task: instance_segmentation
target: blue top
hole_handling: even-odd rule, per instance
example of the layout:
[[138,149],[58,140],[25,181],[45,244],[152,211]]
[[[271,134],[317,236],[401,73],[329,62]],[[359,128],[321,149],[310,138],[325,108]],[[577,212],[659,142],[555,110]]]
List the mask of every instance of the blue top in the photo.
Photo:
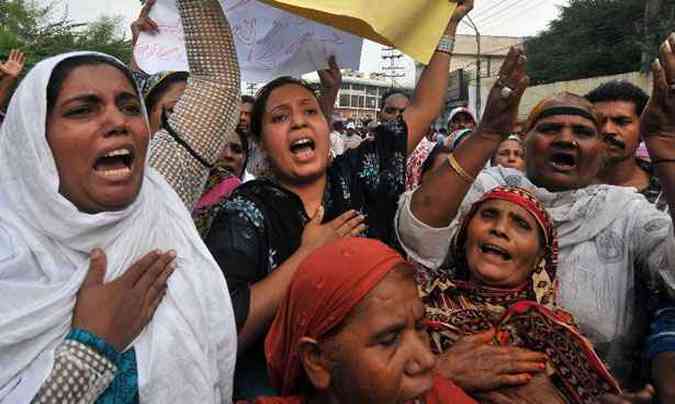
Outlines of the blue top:
[[121,354],[113,347],[105,341],[94,334],[88,331],[80,329],[73,329],[65,338],[79,342],[95,350],[113,363],[117,368],[117,372],[111,384],[99,397],[96,401],[97,404],[139,404],[138,383],[138,374],[135,354],[135,350],[132,348]]

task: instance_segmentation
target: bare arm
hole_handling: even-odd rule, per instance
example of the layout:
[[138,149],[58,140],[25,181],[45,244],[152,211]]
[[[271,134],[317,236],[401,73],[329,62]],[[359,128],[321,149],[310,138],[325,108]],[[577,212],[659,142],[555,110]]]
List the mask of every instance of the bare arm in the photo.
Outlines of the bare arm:
[[[453,154],[457,164],[471,177],[475,178],[495,152],[500,142],[511,130],[516,120],[519,102],[529,82],[525,69],[526,59],[522,50],[513,47],[507,56],[506,60],[500,71],[501,80],[491,90],[483,117],[476,132],[465,140]],[[413,215],[422,222],[433,227],[445,227],[452,221],[472,182],[462,176],[447,162],[444,166],[436,170],[414,193],[411,206]],[[506,98],[502,95],[502,86],[507,86],[514,91]]]
[[250,301],[248,315],[244,324],[239,333],[239,353],[245,352],[247,348],[261,337],[267,330],[276,313],[277,308],[285,296],[292,279],[300,263],[315,249],[329,242],[345,236],[356,236],[365,230],[365,225],[361,224],[365,218],[354,211],[349,211],[330,222],[321,225],[323,217],[323,209],[321,209],[304,228],[301,247],[278,268],[262,280],[252,285],[250,289]]
[[[669,206],[671,218],[675,221],[675,93],[673,85],[675,84],[675,35],[671,34],[667,40],[663,43],[659,51],[659,59],[653,64],[654,81],[652,95],[646,108],[641,117],[641,130],[654,166],[656,174],[661,182],[664,195]],[[662,403],[675,403],[675,352],[664,352],[656,355],[652,362],[652,374],[657,393]]]
[[8,58],[4,63],[0,64],[0,109],[7,103],[12,87],[17,80],[19,75],[23,69],[25,61],[25,55],[20,51],[16,49],[11,50]]
[[[409,134],[407,152],[411,154],[426,134],[429,126],[439,115],[443,107],[448,84],[448,75],[451,57],[449,53],[436,51],[420,77],[410,104],[403,114],[409,129]],[[445,34],[454,39],[459,22],[467,13],[473,9],[474,0],[466,0],[458,4],[446,28]]]
[[168,124],[182,141],[199,157],[200,161],[163,128],[152,139],[150,154],[150,165],[161,173],[190,210],[201,194],[211,165],[215,163],[227,141],[236,136],[235,129],[239,118],[240,75],[236,52],[230,27],[217,0],[180,0],[178,4],[184,26],[186,46],[191,73],[186,89],[175,108],[175,112],[169,117]]
[[[156,0],[147,0],[141,10],[138,18],[130,26],[132,33],[132,49],[135,49],[138,38],[141,32],[148,32],[155,33],[159,32],[156,22],[149,17],[149,14]],[[132,50],[131,60],[129,64],[130,70],[142,72],[142,69],[137,64]]]
[[319,101],[321,109],[328,122],[330,123],[332,119],[332,115],[342,80],[341,72],[334,56],[329,57],[329,68],[325,70],[319,70],[318,72],[321,84],[320,96]]

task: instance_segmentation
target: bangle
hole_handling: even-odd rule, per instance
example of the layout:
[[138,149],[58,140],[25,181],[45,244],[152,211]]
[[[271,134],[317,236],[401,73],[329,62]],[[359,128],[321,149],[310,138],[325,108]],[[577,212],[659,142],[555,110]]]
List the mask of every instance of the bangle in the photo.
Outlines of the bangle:
[[436,51],[444,53],[451,54],[454,48],[455,38],[447,34],[444,34],[441,38],[437,46]]
[[461,166],[452,153],[450,153],[448,157],[448,162],[453,171],[460,176],[463,180],[469,184],[471,184],[475,181],[475,177],[472,176],[465,171]]
[[658,159],[651,162],[652,165],[655,165],[663,163],[671,163],[675,162],[675,159]]

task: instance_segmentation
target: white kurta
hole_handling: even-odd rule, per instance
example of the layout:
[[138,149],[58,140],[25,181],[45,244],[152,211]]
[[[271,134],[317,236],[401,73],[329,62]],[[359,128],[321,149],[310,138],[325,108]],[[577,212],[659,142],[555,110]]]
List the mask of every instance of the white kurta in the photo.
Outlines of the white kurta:
[[401,198],[397,215],[397,230],[401,244],[410,257],[433,270],[441,266],[447,255],[452,237],[459,229],[459,218],[486,192],[500,185],[519,186],[533,191],[550,213],[559,234],[560,248],[558,275],[560,286],[558,303],[573,314],[584,334],[590,338],[599,354],[623,384],[633,380],[647,329],[646,294],[655,286],[673,295],[675,287],[675,240],[670,216],[658,210],[632,188],[596,185],[577,190],[554,193],[535,186],[517,170],[494,167],[483,171],[472,186],[461,205],[457,218],[446,228],[431,228],[415,218],[410,208],[413,191],[404,194]]

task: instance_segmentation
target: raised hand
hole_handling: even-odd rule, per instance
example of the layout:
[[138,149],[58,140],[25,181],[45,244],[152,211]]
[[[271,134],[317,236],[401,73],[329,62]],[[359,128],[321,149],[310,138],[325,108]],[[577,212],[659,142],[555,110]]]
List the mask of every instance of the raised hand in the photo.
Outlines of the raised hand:
[[172,251],[163,253],[154,251],[147,254],[131,266],[123,276],[104,285],[103,281],[107,266],[105,253],[99,249],[92,251],[89,271],[78,293],[71,327],[88,330],[104,340],[120,351],[130,344],[150,321],[166,293],[168,279],[175,269],[176,252]]
[[322,224],[324,213],[324,208],[320,207],[312,218],[305,226],[302,236],[301,248],[307,251],[312,251],[332,241],[345,237],[357,236],[365,231],[367,227],[364,223],[365,217],[354,210],[349,211],[327,223]]
[[155,21],[150,18],[149,14],[151,10],[154,5],[156,0],[147,0],[140,12],[139,16],[131,25],[132,34],[133,42],[137,39],[140,32],[144,32],[155,33],[159,32],[159,28]]
[[518,110],[521,98],[529,84],[529,78],[526,73],[525,69],[527,59],[523,49],[518,47],[512,47],[507,55],[506,59],[500,70],[499,76],[497,81],[490,91],[484,112],[477,133],[484,135],[496,135],[501,137],[505,137],[512,132],[513,127],[518,117]]
[[0,76],[8,76],[16,79],[19,75],[23,69],[25,61],[25,54],[17,49],[12,49],[7,60],[2,64],[0,64]]
[[653,64],[652,69],[654,74],[652,95],[641,117],[641,134],[647,145],[652,161],[675,159],[675,38],[675,34],[671,34],[659,49],[659,57]]
[[322,89],[339,89],[342,82],[342,77],[340,69],[336,61],[335,56],[330,56],[328,60],[329,68],[322,70],[318,70],[317,72],[319,76]]
[[451,22],[459,23],[474,7],[474,0],[461,0],[457,1],[457,5],[451,17]]

